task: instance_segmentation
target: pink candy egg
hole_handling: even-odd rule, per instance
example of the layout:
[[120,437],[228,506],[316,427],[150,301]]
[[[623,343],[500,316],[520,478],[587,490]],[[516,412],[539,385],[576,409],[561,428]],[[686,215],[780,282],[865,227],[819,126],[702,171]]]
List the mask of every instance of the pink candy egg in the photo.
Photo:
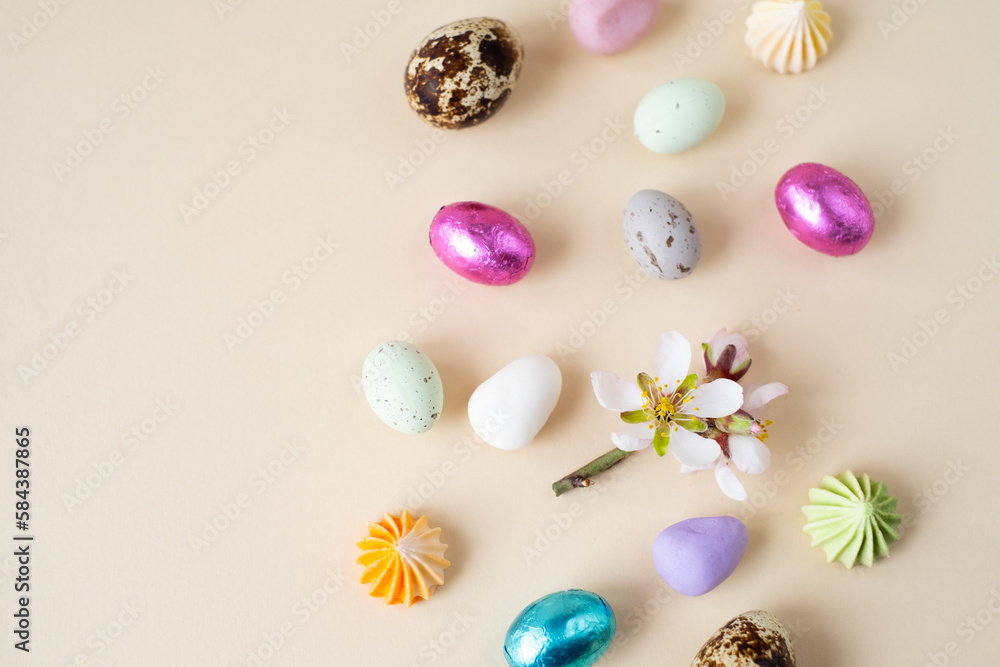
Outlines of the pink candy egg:
[[535,252],[533,240],[525,227],[515,218],[499,208],[476,202],[459,202],[441,208],[432,221],[429,234],[431,246],[437,256],[446,266],[467,279],[485,285],[508,285],[521,280],[532,267]]
[[816,163],[803,163],[792,168],[781,177],[775,191],[775,200],[780,215],[786,226],[796,238],[809,247],[831,256],[843,256],[857,253],[867,244],[874,230],[874,216],[869,202],[859,187],[850,179],[835,169]]
[[628,49],[643,37],[653,25],[660,9],[660,0],[573,0],[570,4],[568,12],[569,24],[575,38],[582,48],[597,55],[607,55],[617,53]]

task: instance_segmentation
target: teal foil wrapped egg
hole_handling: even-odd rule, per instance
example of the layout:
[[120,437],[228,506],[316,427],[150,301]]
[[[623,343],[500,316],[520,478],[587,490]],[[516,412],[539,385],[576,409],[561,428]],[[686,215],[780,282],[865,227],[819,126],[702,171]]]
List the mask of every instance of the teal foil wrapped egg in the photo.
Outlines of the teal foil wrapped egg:
[[505,658],[511,667],[588,667],[596,662],[611,644],[616,632],[616,620],[612,609],[604,598],[594,593],[576,589],[570,589],[545,596],[528,605],[513,621],[507,632],[504,645]]

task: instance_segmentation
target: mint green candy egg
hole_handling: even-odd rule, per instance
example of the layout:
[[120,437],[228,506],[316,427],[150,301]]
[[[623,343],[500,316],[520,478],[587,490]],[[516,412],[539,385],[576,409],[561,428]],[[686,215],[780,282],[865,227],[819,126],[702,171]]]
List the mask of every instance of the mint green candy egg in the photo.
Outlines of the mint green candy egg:
[[725,98],[721,90],[711,81],[695,78],[679,78],[661,85],[649,92],[638,104],[634,117],[634,133],[639,140],[647,149],[660,154],[675,154],[691,149],[706,140],[716,129],[722,120],[725,109]]
[[399,341],[391,341],[378,346],[365,359],[362,371],[362,382],[365,395],[375,415],[393,429],[406,434],[417,434],[429,430],[438,420],[443,404],[443,386],[436,367],[427,355],[413,345]]

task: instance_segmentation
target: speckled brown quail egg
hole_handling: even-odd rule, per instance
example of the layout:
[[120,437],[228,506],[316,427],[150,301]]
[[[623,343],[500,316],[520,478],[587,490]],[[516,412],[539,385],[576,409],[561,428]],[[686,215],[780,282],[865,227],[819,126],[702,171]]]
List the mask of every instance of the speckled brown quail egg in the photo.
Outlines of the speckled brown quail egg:
[[423,120],[441,129],[460,129],[481,123],[497,112],[508,99],[520,73],[523,56],[523,47],[515,31],[503,21],[490,18],[471,18],[447,24],[427,35],[412,54],[406,69],[405,88],[409,104]]

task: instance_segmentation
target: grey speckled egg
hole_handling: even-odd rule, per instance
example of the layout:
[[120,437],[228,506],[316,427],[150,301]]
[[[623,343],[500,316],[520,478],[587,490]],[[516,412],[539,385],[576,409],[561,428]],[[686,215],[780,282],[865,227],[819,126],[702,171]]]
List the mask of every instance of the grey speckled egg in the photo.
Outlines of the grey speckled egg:
[[671,196],[659,191],[650,189],[641,191],[633,196],[626,205],[623,222],[624,236],[630,253],[640,266],[653,276],[665,280],[674,280],[688,276],[698,264],[701,254],[701,242],[699,230],[691,214],[681,202]]
[[503,21],[490,18],[474,18],[454,22],[439,28],[424,38],[411,56],[405,75],[405,88],[409,104],[419,116],[431,125],[444,129],[460,129],[481,123],[498,111],[507,100],[519,75],[523,57],[523,48],[515,31]]
[[778,619],[767,611],[750,611],[736,617],[720,629],[716,633],[701,649],[692,663],[690,667],[758,667],[765,665],[772,667],[795,667],[794,655],[789,635]]
[[443,404],[443,387],[438,371],[428,356],[413,345],[399,341],[391,341],[378,346],[365,359],[362,371],[362,382],[365,395],[376,416],[392,428],[407,434],[417,434],[429,430],[439,418]]

